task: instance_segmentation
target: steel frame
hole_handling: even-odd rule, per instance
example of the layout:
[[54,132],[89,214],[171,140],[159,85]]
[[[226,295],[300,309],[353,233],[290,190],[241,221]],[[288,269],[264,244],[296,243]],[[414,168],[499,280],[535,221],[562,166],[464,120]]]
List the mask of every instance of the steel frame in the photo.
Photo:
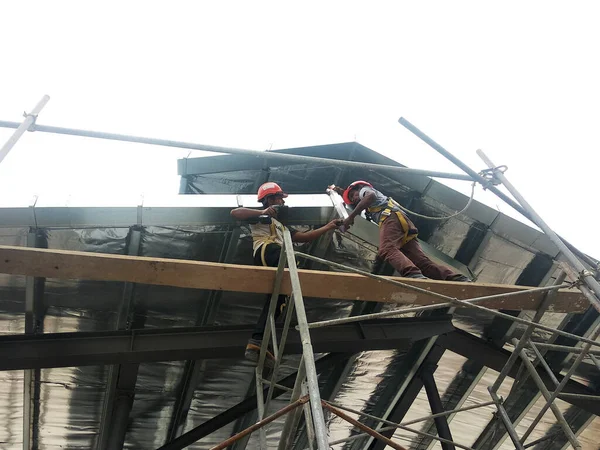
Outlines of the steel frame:
[[[318,162],[347,167],[357,167],[477,181],[492,191],[543,230],[567,261],[562,267],[566,274],[552,287],[539,289],[546,291],[546,298],[531,322],[480,306],[474,302],[482,299],[461,300],[432,292],[400,282],[380,277],[382,281],[444,299],[448,302],[431,306],[431,310],[455,306],[475,308],[517,323],[526,324],[528,328],[520,340],[514,340],[515,349],[504,365],[497,379],[488,391],[516,449],[528,448],[527,440],[547,410],[552,410],[572,446],[578,450],[582,446],[553,401],[560,397],[567,398],[575,396],[562,392],[583,360],[589,357],[600,370],[600,363],[590,351],[593,345],[600,345],[596,340],[600,335],[600,325],[596,324],[588,338],[538,324],[552,297],[552,292],[564,286],[562,279],[569,276],[595,309],[600,311],[600,285],[593,270],[599,270],[598,263],[575,249],[559,237],[543,220],[508,180],[500,169],[479,149],[478,154],[488,166],[491,178],[485,178],[473,171],[402,117],[400,123],[466,172],[467,176],[389,166],[317,158],[202,145],[180,142],[36,125],[34,120],[49,98],[45,96],[23,123],[0,122],[0,126],[18,129],[0,151],[0,162],[25,131],[40,131],[126,141],[235,154],[250,155],[284,161]],[[241,434],[248,434],[263,427],[268,422],[308,402],[311,410],[305,409],[307,423],[312,424],[318,450],[326,450],[329,446],[323,412],[325,408],[394,448],[402,448],[377,432],[347,416],[331,405],[321,400],[310,333],[311,328],[340,325],[349,319],[342,319],[312,324],[307,322],[295,259],[297,255],[340,269],[356,272],[361,271],[295,252],[289,231],[284,229],[284,241],[271,302],[270,314],[256,372],[259,422]],[[520,438],[497,392],[519,358],[544,397],[546,402],[525,433]],[[275,380],[294,309],[297,317],[302,349],[301,369],[297,374],[290,405],[268,418],[263,418],[268,412],[268,406],[276,388]],[[577,340],[583,346],[573,351],[576,355],[571,366],[561,380],[557,379],[530,337],[535,327]],[[264,405],[262,399],[262,389],[264,361],[270,335],[275,324],[272,316],[286,263],[289,269],[292,289],[293,308],[288,308],[284,329],[279,342],[273,332],[273,344],[276,362]],[[549,390],[524,350],[529,345],[554,385],[553,390]],[[296,415],[286,423],[281,441],[288,442],[298,419]],[[516,200],[512,200],[496,188],[497,184],[503,184]],[[414,312],[415,308],[401,308],[393,313]],[[372,320],[374,315],[364,315],[352,320]],[[579,398],[596,399],[593,395],[574,395]],[[266,446],[265,434],[261,432],[261,445]],[[301,397],[303,384],[309,394]],[[447,444],[465,447],[445,439]],[[228,445],[227,441],[217,448],[223,448]],[[378,277],[364,272],[365,276]],[[580,258],[584,260],[588,267],[581,262]]]

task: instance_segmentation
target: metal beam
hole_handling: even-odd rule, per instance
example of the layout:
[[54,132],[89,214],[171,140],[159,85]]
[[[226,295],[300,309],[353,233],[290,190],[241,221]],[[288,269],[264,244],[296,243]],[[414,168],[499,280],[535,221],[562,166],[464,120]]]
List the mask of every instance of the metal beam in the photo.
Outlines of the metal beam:
[[[418,375],[420,369],[429,364],[437,364],[445,352],[445,348],[430,340],[429,342],[417,344],[411,352],[413,355],[407,355],[407,364],[413,363],[407,378],[408,382],[400,387],[398,391],[400,395],[395,402],[391,403],[387,410],[384,419],[397,423],[401,422],[412,405],[423,387],[423,381]],[[364,448],[370,450],[383,450],[387,447],[382,441],[370,439]],[[386,437],[390,438],[394,435],[394,430],[380,432]],[[379,414],[372,414],[376,416]]]
[[[434,372],[437,367],[438,366],[429,364],[421,368],[420,377],[423,383],[429,402],[432,414],[437,414],[445,412],[434,377]],[[453,441],[452,435],[448,423],[446,415],[434,418],[438,436],[447,440]],[[455,446],[446,442],[442,442],[441,445],[443,450],[455,450]]]
[[[460,408],[462,406],[487,370],[487,367],[479,361],[471,360],[467,360],[463,365],[460,371],[451,382],[442,398],[442,402],[446,410],[452,410]],[[495,317],[489,327],[484,330],[485,339],[489,340],[499,347],[502,347],[512,332],[516,324],[513,322],[503,318]],[[421,450],[430,449],[437,443],[434,439],[424,436],[418,439],[419,441],[415,448]],[[433,420],[428,420],[423,428],[426,433],[433,435],[436,433],[436,427]],[[456,414],[451,414],[447,416],[447,421],[451,422]]]
[[[201,175],[217,173],[254,170],[267,170],[269,161],[260,159],[255,157],[228,155],[216,155],[214,156],[195,158],[186,158],[178,160],[178,175],[184,176],[189,175]],[[363,147],[354,141],[344,143],[330,144],[306,147],[274,150],[272,152],[278,154],[286,154],[323,157],[338,160],[343,160],[352,161],[357,146]],[[393,161],[387,159],[377,163],[387,164],[393,164]],[[297,163],[289,161],[284,165],[292,165]],[[372,150],[362,147],[368,151],[374,153]],[[335,180],[335,184],[339,183]]]
[[[36,336],[18,335],[0,336],[0,370],[10,370],[55,367],[67,367],[102,364],[117,364],[196,359],[225,358],[239,358],[240,348],[244,347],[252,328],[245,326],[148,329],[120,331],[68,333],[52,333]],[[394,349],[406,350],[411,342],[453,331],[449,316],[435,319],[408,318],[373,321],[362,324],[348,324],[312,330],[314,353],[343,352],[350,348],[355,352],[371,350]],[[291,329],[285,353],[298,354],[302,352],[299,334]]]
[[[245,399],[241,402],[184,434],[173,441],[159,448],[159,450],[181,450],[248,413],[257,408],[257,397],[253,396]],[[334,363],[350,355],[343,353],[331,353],[316,361],[316,369],[320,372]],[[296,378],[297,372],[295,372],[280,380],[276,384],[288,388],[292,388]],[[275,387],[273,394],[274,399],[289,391]],[[268,387],[263,390],[264,397],[268,392]]]
[[[113,365],[108,368],[107,384],[103,404],[102,413],[96,445],[96,450],[119,450],[123,448],[130,414],[133,403],[139,364],[126,364],[124,365]],[[131,330],[133,323],[132,317],[134,312],[134,297],[135,283],[124,282],[122,297],[118,312],[116,330]],[[127,238],[127,254],[131,256],[139,255],[141,240],[141,227],[132,227]],[[143,327],[143,323],[136,323],[136,327]]]
[[[255,194],[249,195],[226,194],[218,195],[174,195],[167,196],[147,196],[143,198],[118,196],[104,198],[102,202],[91,199],[85,202],[85,206],[70,203],[67,197],[62,198],[38,196],[34,206],[25,201],[19,205],[0,203],[0,227],[64,227],[68,228],[85,227],[129,227],[133,225],[146,226],[162,226],[195,227],[203,225],[221,225],[232,226],[234,222],[230,215],[231,209],[241,206],[251,208],[260,208]],[[293,194],[285,200],[288,208],[288,223],[292,225],[324,225],[334,209],[327,194]]]
[[[40,380],[41,374],[39,369],[33,369],[24,371],[23,412],[23,450],[32,450],[38,448],[38,425],[40,410]],[[43,333],[44,318],[45,312],[43,302],[45,283],[46,278],[39,278],[28,276],[26,280],[25,297],[25,334],[32,334]],[[31,229],[27,236],[27,246],[33,248],[48,248],[47,236],[42,230]]]
[[[474,361],[466,361],[458,373],[451,382],[443,395],[441,400],[445,410],[451,410],[458,409],[462,406],[485,373],[487,369],[484,365]],[[418,442],[414,448],[421,450],[430,449],[435,445],[437,441],[429,437],[425,436],[418,438]],[[435,435],[437,430],[436,426],[433,420],[428,420],[422,429],[426,434]],[[450,414],[447,416],[447,423],[451,422],[456,414]]]

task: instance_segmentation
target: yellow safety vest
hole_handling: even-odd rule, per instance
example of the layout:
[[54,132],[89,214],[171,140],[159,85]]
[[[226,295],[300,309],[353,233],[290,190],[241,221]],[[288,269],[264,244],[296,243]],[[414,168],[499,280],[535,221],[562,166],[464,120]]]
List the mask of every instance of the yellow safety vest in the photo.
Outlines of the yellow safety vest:
[[392,213],[396,214],[404,231],[404,235],[401,246],[417,237],[417,233],[409,234],[410,228],[407,219],[401,211],[393,211],[394,208],[399,208],[397,203],[392,198],[388,198],[388,202],[387,205],[381,206],[370,207],[366,209],[370,214],[381,212],[381,214],[378,222],[378,226],[381,226],[387,217],[389,217]]

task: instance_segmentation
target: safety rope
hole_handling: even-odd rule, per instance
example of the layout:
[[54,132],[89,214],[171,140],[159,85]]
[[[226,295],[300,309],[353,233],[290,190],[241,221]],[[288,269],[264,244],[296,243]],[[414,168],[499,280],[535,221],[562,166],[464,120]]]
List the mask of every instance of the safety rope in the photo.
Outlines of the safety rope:
[[410,214],[424,219],[437,221],[446,220],[457,216],[463,213],[468,209],[472,202],[474,198],[474,193],[476,185],[476,182],[472,182],[472,189],[470,197],[468,202],[465,207],[461,210],[449,216],[437,217],[423,215],[410,210],[397,203],[396,204],[399,208],[406,212]]

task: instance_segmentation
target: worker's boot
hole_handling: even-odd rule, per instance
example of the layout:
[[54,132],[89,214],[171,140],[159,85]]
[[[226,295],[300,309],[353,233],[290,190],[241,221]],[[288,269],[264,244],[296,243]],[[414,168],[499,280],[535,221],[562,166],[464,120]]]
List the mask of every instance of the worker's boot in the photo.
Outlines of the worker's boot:
[[429,279],[421,273],[413,273],[415,274],[410,274],[405,276],[405,278],[418,279]]
[[457,275],[449,279],[448,280],[448,281],[465,282],[472,282],[472,280],[466,276],[462,274],[457,274]]
[[[246,347],[245,354],[245,358],[250,361],[257,365],[259,360],[262,341],[260,340],[251,338],[248,342]],[[264,366],[267,368],[273,368],[275,364],[275,357],[268,346],[265,356]]]

